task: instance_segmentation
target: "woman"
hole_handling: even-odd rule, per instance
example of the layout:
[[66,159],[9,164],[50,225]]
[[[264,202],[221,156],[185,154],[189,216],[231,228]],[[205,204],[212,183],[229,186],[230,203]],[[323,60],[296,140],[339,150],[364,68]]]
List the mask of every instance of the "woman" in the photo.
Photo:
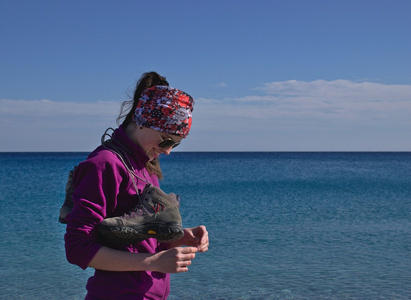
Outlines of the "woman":
[[[74,208],[67,218],[67,229],[65,237],[66,253],[68,261],[83,268],[91,267],[95,269],[94,276],[88,280],[86,299],[166,299],[169,293],[169,273],[186,272],[197,252],[204,252],[208,250],[208,233],[204,226],[184,229],[184,236],[176,242],[160,243],[152,237],[136,244],[124,245],[113,243],[104,245],[99,242],[98,225],[104,219],[123,215],[131,210],[136,204],[136,188],[142,192],[147,183],[158,187],[162,175],[158,160],[160,154],[169,154],[172,148],[179,144],[188,134],[191,124],[191,114],[194,102],[192,98],[184,92],[170,87],[166,79],[155,72],[143,74],[136,87],[131,107],[122,124],[114,131],[112,138],[121,150],[121,155],[102,145],[92,152],[89,157],[76,168],[73,180],[74,192],[73,196]],[[130,176],[126,161],[135,176]],[[129,103],[125,102],[122,109]]]

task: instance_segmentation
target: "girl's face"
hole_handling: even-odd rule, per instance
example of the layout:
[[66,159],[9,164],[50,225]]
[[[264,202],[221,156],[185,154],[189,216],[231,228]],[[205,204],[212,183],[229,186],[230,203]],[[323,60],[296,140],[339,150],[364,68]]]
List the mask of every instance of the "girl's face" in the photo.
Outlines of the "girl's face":
[[[142,129],[138,127],[138,132],[136,135],[136,142],[143,150],[149,158],[150,161],[155,159],[159,157],[162,153],[166,155],[170,154],[171,150],[176,144],[180,143],[183,138],[178,136],[172,135],[149,128],[143,127]],[[164,142],[166,140],[170,140],[172,141]]]

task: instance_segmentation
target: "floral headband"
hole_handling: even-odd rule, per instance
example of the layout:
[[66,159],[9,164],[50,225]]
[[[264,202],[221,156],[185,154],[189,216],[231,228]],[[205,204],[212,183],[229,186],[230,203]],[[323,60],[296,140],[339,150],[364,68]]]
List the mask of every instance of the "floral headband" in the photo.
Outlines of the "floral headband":
[[150,128],[170,134],[180,136],[184,138],[188,135],[192,121],[192,114],[194,102],[193,98],[189,95],[182,91],[168,86],[155,86],[146,89],[143,91],[133,117],[133,119],[138,125]]

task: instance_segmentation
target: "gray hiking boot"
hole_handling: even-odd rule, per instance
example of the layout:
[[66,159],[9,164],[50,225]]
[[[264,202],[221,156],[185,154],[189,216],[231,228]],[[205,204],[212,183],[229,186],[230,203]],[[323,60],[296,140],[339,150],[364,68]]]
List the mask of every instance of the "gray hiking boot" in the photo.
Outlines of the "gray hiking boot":
[[139,195],[140,201],[139,205],[129,212],[120,217],[116,217],[104,219],[98,226],[99,232],[103,240],[124,244],[133,244],[149,238],[155,238],[160,242],[166,242],[178,240],[183,236],[182,220],[179,211],[179,197],[174,194],[165,194],[160,188],[150,185],[146,185],[141,195]]
[[67,223],[66,218],[67,214],[71,212],[73,208],[73,201],[72,196],[74,191],[73,186],[73,175],[76,168],[76,166],[71,170],[70,170],[66,185],[66,189],[65,200],[60,210],[59,218],[59,222],[65,224]]

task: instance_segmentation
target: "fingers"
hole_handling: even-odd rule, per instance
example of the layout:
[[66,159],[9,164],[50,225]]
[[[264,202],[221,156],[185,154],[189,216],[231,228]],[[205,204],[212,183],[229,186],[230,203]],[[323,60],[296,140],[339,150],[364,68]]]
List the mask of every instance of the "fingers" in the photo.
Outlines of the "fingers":
[[184,260],[180,261],[177,261],[176,263],[177,267],[176,269],[176,273],[185,272],[187,272],[188,271],[188,267],[192,264],[191,260]]
[[200,240],[197,248],[199,252],[204,252],[208,251],[209,241],[208,233],[205,226],[202,225],[198,227],[198,235],[200,238]]
[[188,267],[192,264],[191,260],[195,258],[195,254],[198,250],[194,247],[182,247],[180,248],[176,248],[177,252],[176,257],[175,255],[176,263],[176,267],[177,265],[176,271],[177,273],[182,272],[186,272],[188,271]]
[[184,231],[184,237],[173,244],[170,244],[170,248],[186,245],[184,246],[192,246],[197,248],[198,252],[204,252],[208,251],[209,241],[208,233],[205,226],[201,225],[201,226],[190,228],[185,228]]
[[196,251],[197,253],[197,248],[195,247],[181,247],[177,248],[180,250],[180,253],[185,254],[194,254],[194,256]]
[[196,247],[178,247],[168,251],[169,255],[170,260],[171,259],[170,263],[174,264],[173,270],[169,271],[170,273],[174,273],[187,272],[192,260],[194,259],[196,254],[194,254],[198,251]]
[[198,247],[198,252],[204,252],[208,251],[209,244],[207,243],[203,244]]
[[195,258],[195,254],[198,250],[197,248],[193,247],[184,247],[180,248],[182,249],[180,253],[176,255],[177,262],[178,261],[190,261]]

